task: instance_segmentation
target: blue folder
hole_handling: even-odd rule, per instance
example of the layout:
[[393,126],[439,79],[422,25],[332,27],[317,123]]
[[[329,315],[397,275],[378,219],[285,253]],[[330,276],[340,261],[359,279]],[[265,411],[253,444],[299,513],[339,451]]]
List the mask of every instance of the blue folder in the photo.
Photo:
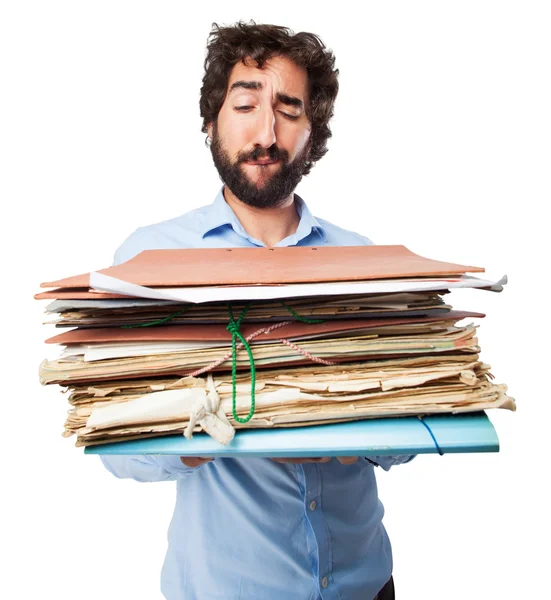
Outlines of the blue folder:
[[499,451],[499,442],[494,427],[484,412],[467,414],[428,416],[421,419],[414,417],[371,419],[351,422],[314,426],[271,429],[253,429],[237,430],[233,441],[224,446],[205,433],[195,434],[190,441],[182,435],[174,435],[85,447],[85,454],[111,454],[122,455],[157,454],[175,454],[183,456],[222,457],[308,457],[331,456],[375,456],[413,454],[495,452]]

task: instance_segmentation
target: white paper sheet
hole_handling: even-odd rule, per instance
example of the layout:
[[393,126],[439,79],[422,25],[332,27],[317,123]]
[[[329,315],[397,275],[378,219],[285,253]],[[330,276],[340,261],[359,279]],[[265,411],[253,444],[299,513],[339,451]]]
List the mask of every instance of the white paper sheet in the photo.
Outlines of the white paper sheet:
[[165,306],[179,303],[172,301],[167,301],[151,300],[139,298],[127,299],[96,299],[80,300],[76,299],[64,300],[54,300],[45,307],[45,312],[50,313],[60,313],[71,310],[88,309],[99,309],[103,308],[108,309],[119,308],[148,307]]
[[206,348],[225,347],[229,346],[231,342],[195,342],[158,342],[143,344],[104,344],[86,345],[76,344],[68,346],[63,350],[61,357],[65,357],[82,355],[85,362],[91,362],[102,360],[117,358],[132,357],[154,355],[195,350]]
[[150,288],[134,284],[93,271],[90,275],[90,285],[95,291],[122,294],[137,297],[195,303],[222,301],[264,300],[311,296],[322,296],[391,293],[409,291],[428,291],[455,288],[489,288],[493,291],[501,291],[507,282],[506,276],[497,282],[466,276],[454,278],[407,280],[401,279],[352,282],[339,282],[304,284],[293,284],[277,286],[255,286],[223,287],[205,286],[174,288]]

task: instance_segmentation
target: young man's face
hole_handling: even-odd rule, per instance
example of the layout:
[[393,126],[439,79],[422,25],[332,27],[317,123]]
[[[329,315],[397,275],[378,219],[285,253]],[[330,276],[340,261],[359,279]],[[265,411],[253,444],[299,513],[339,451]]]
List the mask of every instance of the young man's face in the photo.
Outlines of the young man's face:
[[310,147],[311,126],[305,112],[308,101],[308,78],[306,70],[284,57],[275,57],[266,61],[262,70],[252,65],[236,64],[230,76],[227,95],[215,123],[211,124],[208,129],[212,141],[211,148],[215,164],[224,182],[239,199],[248,204],[262,208],[276,206],[291,194],[300,180]]

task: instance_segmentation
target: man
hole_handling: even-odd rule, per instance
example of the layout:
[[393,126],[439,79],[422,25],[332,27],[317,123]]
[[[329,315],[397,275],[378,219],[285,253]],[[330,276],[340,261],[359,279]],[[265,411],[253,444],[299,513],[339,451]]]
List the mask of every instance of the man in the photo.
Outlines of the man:
[[[162,573],[162,592],[168,600],[296,599],[385,600],[393,597],[391,546],[382,523],[383,508],[378,498],[374,470],[376,463],[386,470],[412,457],[287,459],[218,459],[163,456],[104,457],[103,462],[114,475],[144,481],[177,480],[178,491],[176,507],[169,531],[169,546]],[[204,132],[208,134],[214,162],[224,184],[213,204],[168,221],[136,230],[117,252],[115,262],[119,264],[147,248],[357,245],[372,243],[366,238],[313,217],[303,200],[293,192],[300,180],[326,152],[326,143],[331,134],[328,126],[338,89],[334,58],[316,36],[274,26],[239,23],[232,27],[214,28],[210,34],[200,104]]]

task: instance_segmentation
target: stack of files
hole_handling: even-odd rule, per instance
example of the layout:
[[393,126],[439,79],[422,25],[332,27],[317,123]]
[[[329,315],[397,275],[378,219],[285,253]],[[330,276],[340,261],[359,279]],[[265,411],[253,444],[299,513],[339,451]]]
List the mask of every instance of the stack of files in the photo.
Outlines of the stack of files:
[[302,456],[442,451],[489,451],[498,449],[496,434],[482,410],[493,408],[516,409],[505,385],[494,384],[489,365],[480,360],[476,326],[470,321],[485,315],[454,310],[446,298],[453,288],[468,287],[500,291],[505,281],[494,282],[467,275],[484,269],[425,259],[400,246],[173,250],[149,250],[120,265],[92,273],[41,284],[52,289],[35,297],[53,300],[46,308],[47,322],[59,328],[73,328],[46,341],[64,346],[60,357],[40,365],[40,383],[65,385],[69,392],[70,408],[63,435],[77,435],[77,445],[99,453],[179,453],[183,455]]

